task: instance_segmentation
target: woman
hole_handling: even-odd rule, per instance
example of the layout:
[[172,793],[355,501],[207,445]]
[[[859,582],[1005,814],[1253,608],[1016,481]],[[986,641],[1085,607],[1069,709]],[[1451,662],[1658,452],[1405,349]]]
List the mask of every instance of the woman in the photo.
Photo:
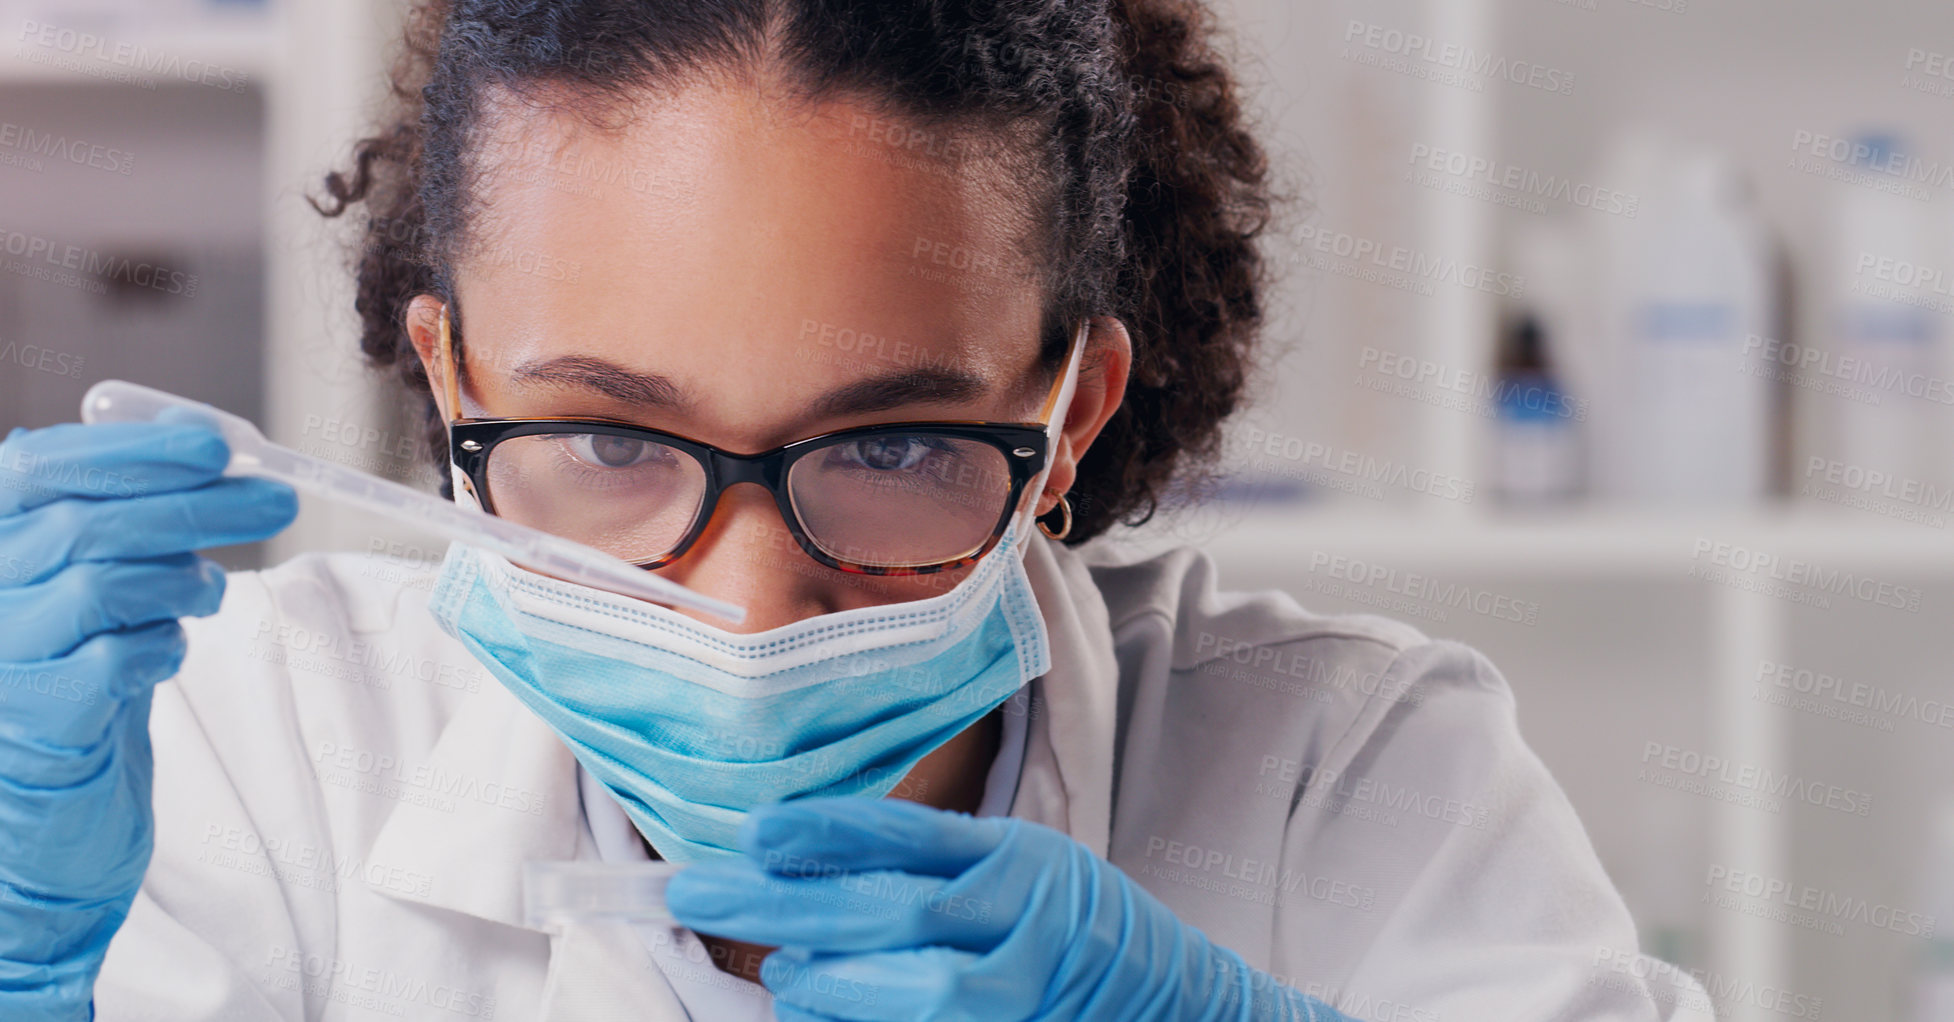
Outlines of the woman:
[[[274,534],[294,513],[289,490],[223,478],[224,445],[196,425],[57,427],[7,438],[0,543],[31,566],[3,600],[34,623],[0,637],[12,684],[0,712],[0,1015],[20,1017],[181,1018],[1124,1019],[1648,1019],[1672,1017],[1689,982],[1636,956],[1634,928],[1562,794],[1517,734],[1507,685],[1475,652],[1373,616],[1314,616],[1280,595],[1217,592],[1211,564],[1191,549],[1125,565],[1074,548],[1122,521],[1146,518],[1174,478],[1198,473],[1240,396],[1259,316],[1265,166],[1196,7],[1181,0],[875,4],[829,0],[422,0],[398,80],[399,118],[329,182],[328,213],[364,206],[369,241],[358,271],[365,354],[406,382],[457,500],[594,544],[748,611],[738,627],[549,579],[465,547],[408,581],[370,558],[312,555],[229,581],[192,550]],[[551,935],[522,911],[525,861],[653,859],[689,863],[671,883],[672,928],[589,921]]]

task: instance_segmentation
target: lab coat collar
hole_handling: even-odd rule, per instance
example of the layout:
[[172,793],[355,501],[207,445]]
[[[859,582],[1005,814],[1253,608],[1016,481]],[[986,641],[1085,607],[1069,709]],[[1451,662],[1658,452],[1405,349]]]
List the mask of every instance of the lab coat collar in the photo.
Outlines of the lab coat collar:
[[[450,803],[400,802],[379,831],[369,860],[434,878],[425,888],[374,882],[379,893],[514,926],[523,926],[520,881],[523,861],[594,858],[583,823],[574,756],[550,727],[499,684],[489,684],[471,695],[445,726],[424,767],[440,788],[452,785],[459,793]],[[1051,642],[1051,667],[1035,684],[1022,774],[1011,814],[1060,829],[1104,857],[1109,841],[1114,717],[1118,675],[1107,608],[1082,559],[1073,551],[1040,535],[1026,546],[1025,567]],[[466,648],[454,642],[449,655],[470,657]]]
[[1040,535],[1026,547],[1025,568],[1048,632],[1051,651],[1051,669],[1036,681],[1022,777],[1011,814],[1061,830],[1103,858],[1107,854],[1110,830],[1114,735],[1118,673],[1107,607],[1082,558],[1071,549]]
[[[398,805],[380,830],[371,854],[372,862],[399,865],[433,879],[427,890],[370,884],[378,893],[532,931],[522,916],[522,863],[595,858],[595,850],[584,823],[574,756],[552,729],[498,683],[477,691],[449,721],[426,764],[433,777],[484,786],[472,790],[481,797],[457,799],[452,812],[411,802]],[[622,920],[594,919],[550,933],[550,952],[537,1018],[543,1022],[679,1022],[689,1017],[637,932]],[[470,655],[456,642],[454,655]],[[501,785],[489,798],[488,784]]]
[[[491,683],[474,692],[449,720],[423,767],[438,789],[453,789],[455,796],[435,804],[406,800],[396,806],[378,833],[369,860],[433,878],[430,884],[419,886],[369,884],[380,893],[513,926],[523,926],[521,894],[522,863],[531,860],[557,861],[586,857],[574,756],[547,724],[499,684]],[[456,642],[450,655],[468,657],[470,653]]]

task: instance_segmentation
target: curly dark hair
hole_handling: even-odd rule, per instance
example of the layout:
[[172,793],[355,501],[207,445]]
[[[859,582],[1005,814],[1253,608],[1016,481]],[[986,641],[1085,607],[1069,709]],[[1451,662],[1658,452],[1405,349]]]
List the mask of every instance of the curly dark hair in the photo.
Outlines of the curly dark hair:
[[1257,246],[1274,208],[1265,151],[1250,132],[1237,83],[1218,52],[1208,11],[1195,0],[411,0],[405,46],[392,75],[392,112],[383,128],[357,144],[351,167],[328,175],[318,211],[332,218],[364,206],[356,268],[362,349],[371,367],[392,369],[425,411],[428,446],[437,466],[446,465],[446,441],[424,372],[405,331],[405,307],[419,293],[450,297],[449,271],[468,224],[471,141],[488,87],[527,97],[568,94],[591,123],[627,107],[636,90],[673,84],[689,73],[769,66],[811,99],[838,94],[869,98],[920,129],[948,126],[1011,132],[1027,180],[1012,183],[1034,204],[1046,290],[1044,357],[1056,369],[1068,338],[1064,325],[1093,314],[1118,316],[1134,339],[1135,357],[1123,405],[1085,455],[1071,497],[1077,517],[1068,543],[1084,542],[1119,522],[1138,524],[1152,517],[1173,484],[1204,481],[1219,449],[1222,422],[1242,404],[1263,313],[1266,268]]

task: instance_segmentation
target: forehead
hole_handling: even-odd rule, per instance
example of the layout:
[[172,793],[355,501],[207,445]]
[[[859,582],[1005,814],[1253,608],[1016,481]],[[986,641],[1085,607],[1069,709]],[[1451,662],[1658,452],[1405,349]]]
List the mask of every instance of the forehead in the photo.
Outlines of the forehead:
[[533,314],[570,318],[590,331],[655,323],[732,343],[757,331],[877,337],[883,344],[930,345],[932,337],[967,337],[979,348],[1002,328],[1018,334],[1042,307],[1031,206],[1018,176],[979,133],[914,126],[869,104],[840,97],[809,103],[768,91],[764,83],[700,81],[638,104],[608,128],[595,128],[579,113],[498,94],[490,100],[475,148],[469,240],[457,261],[457,283],[472,319],[479,304],[522,305]]

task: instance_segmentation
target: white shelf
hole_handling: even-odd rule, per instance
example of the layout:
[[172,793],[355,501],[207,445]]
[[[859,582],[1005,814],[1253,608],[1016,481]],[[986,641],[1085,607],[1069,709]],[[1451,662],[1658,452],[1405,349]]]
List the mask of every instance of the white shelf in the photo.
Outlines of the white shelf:
[[1642,510],[1585,510],[1525,515],[1499,512],[1469,516],[1437,516],[1406,511],[1328,507],[1221,507],[1203,509],[1164,525],[1124,532],[1106,542],[1116,549],[1142,555],[1188,544],[1199,545],[1223,561],[1328,553],[1377,559],[1383,563],[1465,571],[1508,571],[1526,574],[1681,576],[1695,559],[1701,543],[1730,544],[1785,560],[1797,559],[1825,568],[1954,574],[1954,531],[1907,523],[1881,521],[1822,507],[1691,513]]

